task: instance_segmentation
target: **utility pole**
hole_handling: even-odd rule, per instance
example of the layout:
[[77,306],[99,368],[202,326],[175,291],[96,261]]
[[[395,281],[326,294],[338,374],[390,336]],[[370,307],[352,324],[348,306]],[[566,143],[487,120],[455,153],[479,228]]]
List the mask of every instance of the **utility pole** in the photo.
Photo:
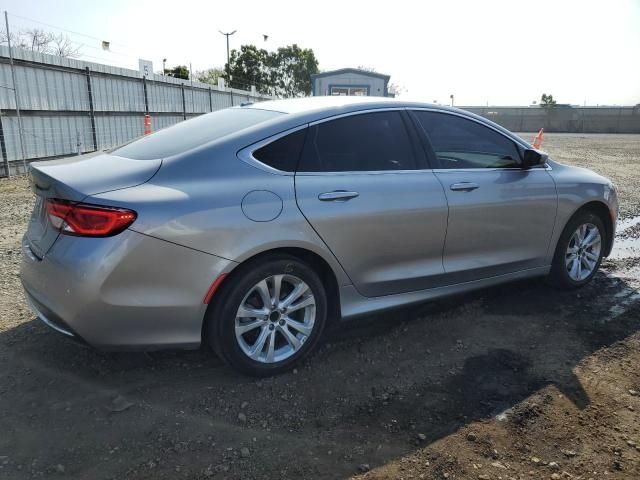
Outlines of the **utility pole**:
[[229,37],[237,32],[237,30],[235,30],[227,34],[221,31],[219,31],[219,32],[226,37],[227,59],[227,80],[230,85],[230,56],[229,41]]
[[454,95],[452,94],[450,95],[451,103],[451,107],[455,106],[454,105]]
[[[28,172],[27,171],[25,153],[23,135],[23,131],[21,118],[19,104],[19,99],[15,74],[15,70],[12,51],[8,15],[7,11],[4,12],[5,18],[6,30],[9,53],[14,95],[15,101],[15,106],[18,125],[21,151],[24,173]],[[7,176],[9,176],[9,172],[7,172]]]

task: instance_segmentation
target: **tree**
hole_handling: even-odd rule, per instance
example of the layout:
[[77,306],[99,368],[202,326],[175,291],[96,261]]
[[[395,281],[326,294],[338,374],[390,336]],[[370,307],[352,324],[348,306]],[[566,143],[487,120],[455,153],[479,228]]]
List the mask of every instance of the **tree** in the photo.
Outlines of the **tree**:
[[64,57],[71,58],[75,58],[80,56],[80,46],[76,47],[66,35],[61,34],[53,36],[51,42],[48,53],[59,56]]
[[213,85],[217,85],[219,78],[225,78],[225,72],[222,68],[214,67],[208,69],[196,72],[194,76],[196,80],[202,83]]
[[407,91],[406,88],[398,84],[391,82],[390,82],[387,87],[388,93],[394,97],[398,97],[399,96],[403,93]]
[[275,90],[275,95],[281,97],[299,97],[309,95],[312,90],[311,80],[310,76],[319,72],[318,67],[318,62],[312,49],[305,49],[301,48],[296,44],[280,48],[273,56],[273,64],[271,72],[271,82]]
[[273,94],[272,87],[270,80],[270,75],[273,65],[273,59],[270,53],[264,49],[259,49],[254,45],[242,45],[239,51],[235,49],[231,51],[229,64],[225,65],[225,72],[229,71],[229,79],[225,73],[226,84],[233,88],[248,89],[254,84],[259,92],[267,94]]
[[225,71],[228,67],[230,77],[226,82],[233,88],[249,89],[254,84],[259,92],[280,97],[290,97],[307,95],[311,93],[311,75],[318,72],[318,62],[312,49],[304,49],[294,44],[279,49],[275,52],[269,52],[254,45],[244,45],[238,50],[232,50],[230,57],[230,65],[225,66]]
[[544,92],[541,97],[541,100],[540,105],[543,107],[553,107],[556,105],[556,101],[554,100],[552,95],[546,95]]
[[[47,31],[35,28],[36,29],[22,30],[11,34],[11,41],[12,47],[29,50],[35,52],[49,54],[63,57],[74,58],[81,56],[81,46],[76,46],[72,40],[67,35],[61,34],[56,35]],[[8,44],[7,34],[4,30],[0,30],[0,44]]]
[[188,80],[189,78],[189,71],[187,67],[183,65],[179,65],[171,69],[165,69],[164,74],[170,76],[177,78]]
[[21,49],[26,47],[31,50],[37,52],[45,53],[49,46],[53,40],[53,34],[36,28],[31,30],[27,30],[22,33],[24,37],[21,41]]

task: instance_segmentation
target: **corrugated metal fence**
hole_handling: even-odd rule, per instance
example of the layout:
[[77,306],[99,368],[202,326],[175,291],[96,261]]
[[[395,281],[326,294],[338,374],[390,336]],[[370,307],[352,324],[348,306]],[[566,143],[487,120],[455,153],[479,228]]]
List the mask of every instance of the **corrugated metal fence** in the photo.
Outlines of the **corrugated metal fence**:
[[[26,161],[50,158],[92,151],[116,146],[143,134],[143,118],[146,112],[151,115],[153,132],[193,116],[246,102],[261,101],[270,98],[248,91],[225,88],[153,74],[145,78],[139,71],[59,57],[14,48],[13,52],[19,105],[22,121],[22,139]],[[0,165],[0,176],[6,176],[7,164],[13,172],[22,168],[22,156],[8,48],[0,45],[0,148],[3,161]]]
[[640,133],[640,106],[618,107],[573,107],[557,106],[552,108],[538,107],[459,107],[489,119],[512,131],[519,132],[533,132],[543,128],[549,132],[584,133]]

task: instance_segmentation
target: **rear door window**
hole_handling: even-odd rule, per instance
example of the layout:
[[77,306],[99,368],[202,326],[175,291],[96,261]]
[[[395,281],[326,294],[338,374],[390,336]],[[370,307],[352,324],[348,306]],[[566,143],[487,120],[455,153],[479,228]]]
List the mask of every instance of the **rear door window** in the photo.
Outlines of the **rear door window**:
[[382,171],[395,170],[415,170],[417,166],[411,142],[401,114],[397,111],[378,112],[352,115],[320,123],[309,127],[302,156],[298,170],[302,172]]
[[415,111],[414,113],[429,139],[439,164],[439,168],[448,169],[479,168],[518,168],[521,164],[520,152],[515,143],[510,139],[496,131],[477,122],[453,114],[425,111]]

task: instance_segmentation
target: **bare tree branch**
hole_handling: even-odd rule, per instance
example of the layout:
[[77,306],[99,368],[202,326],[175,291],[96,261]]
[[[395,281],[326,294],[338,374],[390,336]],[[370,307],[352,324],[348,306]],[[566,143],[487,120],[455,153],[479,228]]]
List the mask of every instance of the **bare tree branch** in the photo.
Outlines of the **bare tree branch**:
[[[49,54],[63,57],[74,58],[81,56],[81,45],[77,46],[74,43],[67,35],[61,33],[57,35],[51,32],[35,28],[12,33],[11,38],[12,47],[19,48],[36,52]],[[7,35],[5,30],[0,30],[0,45],[8,43]]]
[[53,41],[53,34],[40,29],[34,28],[35,29],[27,30],[20,32],[30,46],[30,50],[37,52],[44,53],[48,53],[49,44]]
[[81,54],[80,50],[82,46],[75,46],[69,38],[68,36],[61,34],[53,37],[50,48],[52,49],[52,54],[63,57],[72,58],[78,58]]

